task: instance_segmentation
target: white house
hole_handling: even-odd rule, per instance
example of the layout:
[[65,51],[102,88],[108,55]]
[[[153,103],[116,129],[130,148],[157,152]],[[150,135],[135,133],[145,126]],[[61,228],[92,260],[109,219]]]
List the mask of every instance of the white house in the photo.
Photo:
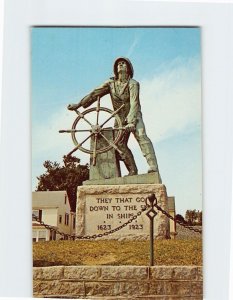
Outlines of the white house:
[[[32,192],[32,214],[36,215],[42,221],[46,224],[53,226],[56,229],[67,234],[75,234],[75,213],[71,212],[69,200],[67,195],[65,191],[40,191],[38,192]],[[54,240],[63,238],[58,234],[54,231],[47,229],[42,225],[38,222],[33,220],[32,223],[32,238],[33,242]]]

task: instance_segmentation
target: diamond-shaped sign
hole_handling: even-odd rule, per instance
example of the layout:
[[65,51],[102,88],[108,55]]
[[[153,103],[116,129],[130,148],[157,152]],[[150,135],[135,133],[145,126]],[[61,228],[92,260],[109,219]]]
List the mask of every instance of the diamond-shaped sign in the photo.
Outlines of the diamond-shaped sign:
[[146,214],[150,219],[153,219],[157,214],[157,213],[153,208],[149,210]]

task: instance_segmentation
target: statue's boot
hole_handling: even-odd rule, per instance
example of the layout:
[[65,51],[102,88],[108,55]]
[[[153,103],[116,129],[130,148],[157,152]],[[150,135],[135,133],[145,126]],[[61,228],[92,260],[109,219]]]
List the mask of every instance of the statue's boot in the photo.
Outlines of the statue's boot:
[[156,157],[151,155],[152,154],[147,154],[145,157],[149,166],[148,173],[157,172],[158,172],[158,167]]
[[159,182],[162,183],[162,181],[159,171],[157,161],[155,156],[152,156],[148,154],[149,155],[145,156],[148,164],[149,166],[148,173],[151,173],[156,172],[158,174]]
[[146,159],[149,166],[148,173],[157,172],[159,177],[160,182],[162,182],[159,171],[158,166],[157,160],[155,154],[153,146],[151,142],[146,142],[148,143],[141,143],[141,149],[143,154]]

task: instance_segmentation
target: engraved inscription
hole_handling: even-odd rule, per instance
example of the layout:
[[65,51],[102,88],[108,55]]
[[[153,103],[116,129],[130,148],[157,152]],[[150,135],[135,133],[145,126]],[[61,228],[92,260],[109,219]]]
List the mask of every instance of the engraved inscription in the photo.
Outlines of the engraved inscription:
[[[104,195],[101,197],[91,197],[86,199],[86,209],[87,215],[86,220],[88,220],[86,226],[90,227],[90,230],[94,232],[101,232],[108,231],[121,225],[128,221],[132,217],[137,214],[138,211],[145,207],[145,201],[146,197],[135,195],[134,196],[124,195],[112,197],[108,197]],[[133,222],[129,224],[122,230],[126,230],[130,232],[142,232],[144,228],[142,217],[138,217],[137,219],[132,221]]]

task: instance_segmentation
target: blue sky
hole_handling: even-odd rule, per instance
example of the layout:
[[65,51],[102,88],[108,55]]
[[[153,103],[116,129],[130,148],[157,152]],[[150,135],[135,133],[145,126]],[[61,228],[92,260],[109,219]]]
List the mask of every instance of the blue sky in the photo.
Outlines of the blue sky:
[[[66,109],[67,104],[77,102],[94,88],[113,75],[112,68],[114,60],[121,55],[127,57],[132,61],[134,68],[134,78],[140,82],[142,111],[147,132],[154,145],[163,182],[167,188],[168,195],[176,197],[176,212],[184,214],[187,209],[202,209],[201,117],[201,61],[200,28],[67,28],[31,28],[32,119],[32,188],[35,189],[37,182],[36,177],[44,172],[43,163],[47,159],[61,162],[64,155],[74,148],[69,135],[62,135],[58,133],[59,129],[70,128],[75,117],[74,113]],[[138,167],[140,173],[146,173],[147,165],[133,136],[128,143],[135,156]],[[80,157],[83,164],[89,162],[89,156],[80,152],[76,152],[76,156]],[[102,102],[108,106],[107,99]]]

